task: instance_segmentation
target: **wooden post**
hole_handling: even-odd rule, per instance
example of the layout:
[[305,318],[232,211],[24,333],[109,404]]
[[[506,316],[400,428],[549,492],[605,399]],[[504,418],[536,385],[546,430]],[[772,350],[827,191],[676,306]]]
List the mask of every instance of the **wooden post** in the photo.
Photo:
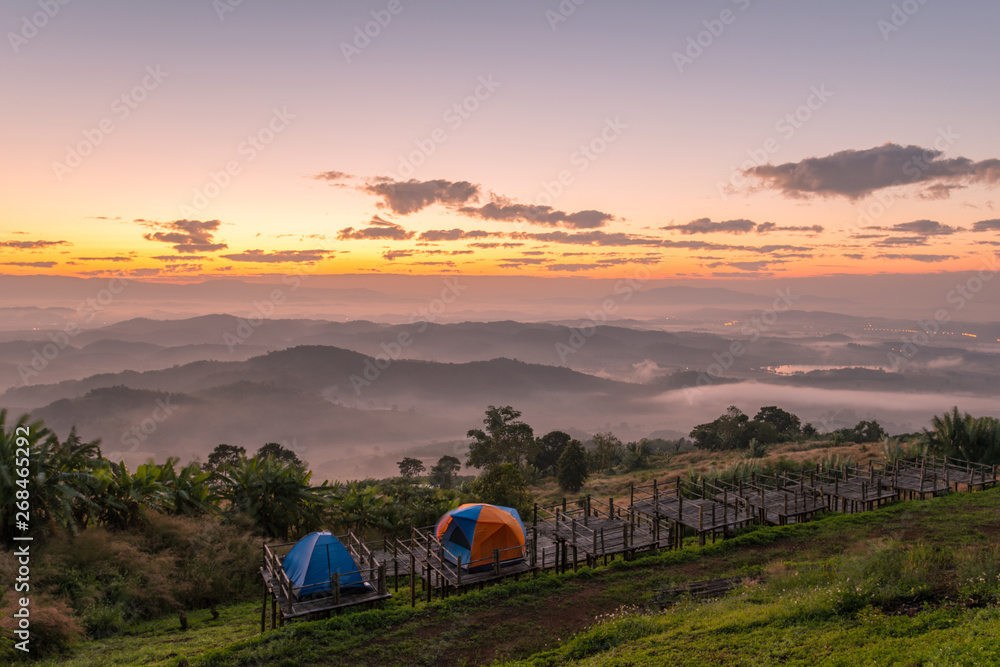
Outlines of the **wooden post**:
[[415,607],[416,595],[416,567],[414,554],[411,552],[409,557],[410,559],[410,587],[411,607]]
[[334,595],[335,604],[339,605],[341,601],[340,598],[340,594],[339,573],[333,572],[331,584],[333,589]]
[[462,558],[459,554],[457,557],[456,576],[457,586],[461,588],[462,568]]
[[386,569],[386,565],[383,563],[379,565],[378,569],[379,587],[379,591],[380,595],[387,595]]
[[427,585],[426,590],[428,603],[432,601],[432,591],[433,587],[432,574],[432,567],[429,560],[426,563],[426,577]]
[[261,610],[261,619],[260,623],[261,627],[261,633],[265,633],[266,617],[268,594],[268,589],[266,579],[263,586],[264,590],[264,595]]
[[499,549],[495,548],[493,553],[494,559],[494,574],[499,577],[500,574],[500,560]]

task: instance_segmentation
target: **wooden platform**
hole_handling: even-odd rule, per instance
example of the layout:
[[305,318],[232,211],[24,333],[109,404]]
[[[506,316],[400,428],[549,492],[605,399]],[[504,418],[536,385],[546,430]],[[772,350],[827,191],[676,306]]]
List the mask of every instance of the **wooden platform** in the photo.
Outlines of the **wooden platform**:
[[[264,543],[263,547],[263,564],[259,571],[263,580],[264,592],[264,601],[261,612],[261,633],[266,630],[267,600],[271,600],[271,629],[294,619],[339,611],[345,608],[363,605],[371,605],[392,597],[387,591],[385,566],[373,560],[368,552],[367,568],[351,573],[333,573],[330,581],[324,582],[330,585],[330,593],[320,596],[312,595],[300,597],[284,570],[283,560],[294,543],[271,545]],[[345,545],[354,544],[354,548],[347,546],[353,557],[357,559],[356,549],[362,543],[351,534],[337,538]],[[347,576],[359,575],[364,585],[345,587],[340,586],[341,576]]]
[[346,608],[380,601],[393,597],[388,593],[379,593],[378,589],[366,587],[360,590],[348,589],[342,589],[339,596],[339,600],[332,595],[301,600],[290,601],[281,589],[278,579],[272,576],[262,567],[260,572],[268,593],[276,604],[283,621],[321,613],[335,611]]

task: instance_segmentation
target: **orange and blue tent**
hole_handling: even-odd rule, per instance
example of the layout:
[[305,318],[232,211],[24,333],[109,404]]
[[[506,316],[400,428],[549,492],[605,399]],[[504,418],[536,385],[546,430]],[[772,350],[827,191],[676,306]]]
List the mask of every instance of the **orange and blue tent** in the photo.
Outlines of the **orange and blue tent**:
[[444,548],[444,558],[457,566],[460,560],[462,568],[471,572],[491,568],[494,561],[494,549],[499,550],[500,560],[503,565],[522,561],[526,554],[526,536],[523,523],[517,510],[513,508],[484,504],[464,504],[444,515],[437,523],[436,536]]

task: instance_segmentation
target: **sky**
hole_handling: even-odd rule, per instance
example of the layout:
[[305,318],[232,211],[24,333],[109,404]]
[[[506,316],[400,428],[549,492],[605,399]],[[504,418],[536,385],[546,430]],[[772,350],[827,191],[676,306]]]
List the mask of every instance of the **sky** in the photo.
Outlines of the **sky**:
[[1000,102],[999,4],[972,0],[707,1],[509,0],[504,2],[411,0],[337,2],[237,0],[10,0],[0,5],[3,151],[0,155],[0,274],[96,277],[113,273],[173,282],[297,272],[616,277],[642,272],[660,278],[743,278],[963,271],[981,269],[1000,245],[1000,138],[995,121]]

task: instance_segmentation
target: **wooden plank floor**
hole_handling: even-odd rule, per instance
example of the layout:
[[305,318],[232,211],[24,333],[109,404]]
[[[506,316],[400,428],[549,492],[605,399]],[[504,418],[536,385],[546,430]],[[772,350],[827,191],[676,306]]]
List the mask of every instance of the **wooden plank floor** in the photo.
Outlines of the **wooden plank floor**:
[[760,489],[743,488],[742,494],[735,489],[730,490],[725,494],[716,494],[714,500],[735,506],[739,497],[758,513],[762,508],[765,512],[765,522],[774,525],[789,525],[806,521],[814,515],[828,509],[826,503],[811,493],[800,493],[797,486],[792,490],[763,490],[763,498]]
[[637,501],[633,506],[636,511],[648,517],[655,517],[658,512],[659,517],[668,519],[689,528],[702,532],[722,532],[741,527],[753,521],[754,517],[744,508],[739,508],[709,499],[692,499],[684,498],[681,504],[674,495],[661,495],[655,505],[652,498]]
[[342,589],[339,603],[331,596],[291,602],[290,609],[285,595],[281,592],[276,579],[270,576],[264,568],[259,568],[271,597],[277,599],[279,612],[285,620],[314,614],[327,612],[375,602],[391,598],[392,594],[379,594],[376,588],[371,590],[367,588],[362,590]]

